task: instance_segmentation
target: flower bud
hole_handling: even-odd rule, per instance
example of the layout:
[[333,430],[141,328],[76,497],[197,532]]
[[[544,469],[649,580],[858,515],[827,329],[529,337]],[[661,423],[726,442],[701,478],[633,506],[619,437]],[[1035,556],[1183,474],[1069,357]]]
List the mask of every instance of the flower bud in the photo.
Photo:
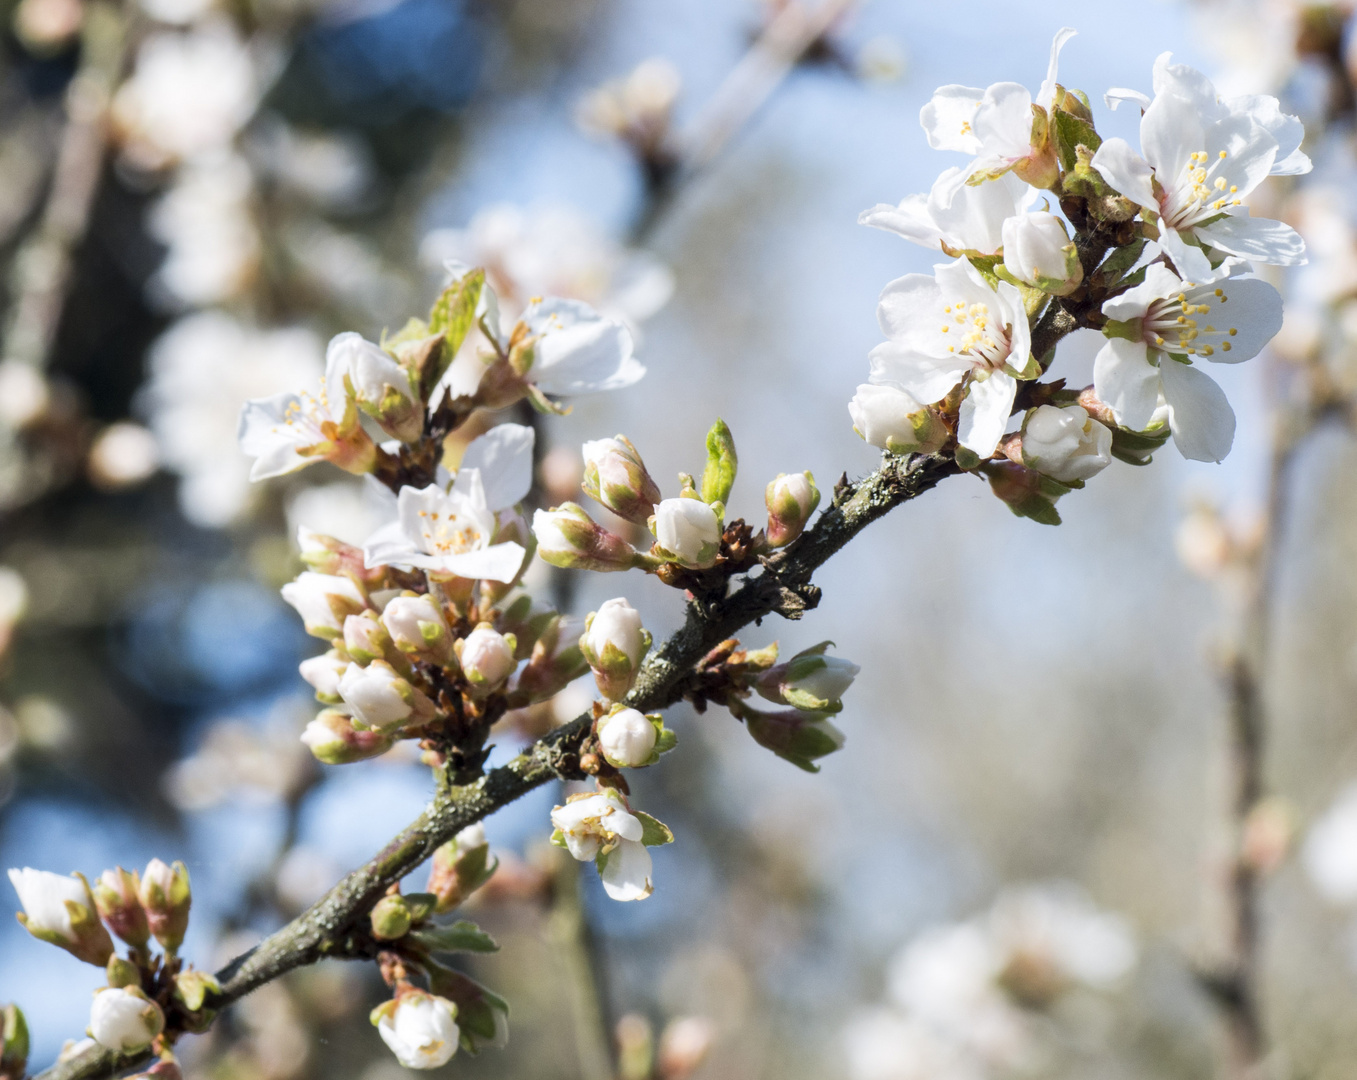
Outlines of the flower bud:
[[766,535],[769,544],[775,548],[785,546],[798,538],[821,500],[811,472],[793,474],[780,474],[765,488],[765,503],[768,510],[768,521]]
[[674,561],[689,569],[705,569],[714,565],[718,557],[723,532],[720,520],[713,506],[699,499],[687,498],[675,498],[662,501],[656,507],[652,528],[660,549]]
[[176,974],[174,980],[174,997],[189,1013],[195,1013],[202,1009],[208,993],[221,993],[220,983],[214,975],[208,972],[190,968]]
[[403,1067],[415,1069],[431,1069],[441,1067],[455,1054],[459,1044],[460,1030],[456,1022],[457,1008],[452,1002],[420,990],[410,989],[397,994],[396,998],[377,1007],[371,1014],[371,1021]]
[[122,1053],[145,1050],[164,1028],[164,1016],[159,1006],[148,998],[138,987],[107,988],[96,991],[90,1017],[89,1035],[104,1047]]
[[432,718],[436,711],[429,698],[403,678],[386,661],[376,660],[364,667],[350,663],[340,681],[339,690],[344,702],[351,708],[355,722],[376,730],[391,731],[409,722],[421,723]]
[[445,617],[434,599],[427,595],[415,595],[405,594],[392,599],[383,610],[381,621],[395,645],[401,652],[428,659],[436,663],[446,664],[452,655],[452,640]]
[[384,896],[373,908],[370,914],[370,920],[373,936],[380,941],[393,941],[405,936],[413,924],[413,912],[404,897],[397,894]]
[[380,658],[386,659],[394,646],[391,637],[375,612],[369,610],[348,616],[343,623],[344,648],[351,658],[359,664],[366,664]]
[[1022,452],[1023,464],[1063,483],[1088,480],[1111,463],[1112,432],[1078,405],[1062,407],[1043,405],[1027,412],[1022,429]]
[[384,568],[369,570],[366,566],[362,548],[347,544],[331,536],[316,532],[304,526],[299,526],[297,540],[301,559],[310,570],[323,574],[349,578],[369,583],[375,583],[384,572]]
[[303,619],[307,633],[331,641],[341,635],[343,623],[347,616],[362,611],[366,606],[363,595],[350,578],[308,571],[302,573],[296,580],[284,586],[281,591],[283,599],[297,610]]
[[111,956],[106,966],[106,978],[108,986],[118,988],[133,986],[140,986],[141,978],[140,972],[136,964],[115,954]]
[[646,523],[662,495],[635,448],[622,434],[614,438],[587,442],[581,447],[585,463],[583,490],[598,502],[623,518],[642,525]]
[[516,642],[512,635],[503,635],[496,631],[486,622],[475,628],[467,637],[458,643],[459,660],[464,674],[469,682],[481,692],[489,692],[504,682],[514,671],[517,665],[515,657]]
[[15,1004],[7,1004],[0,1009],[0,1080],[24,1080],[30,1047],[30,1040],[25,1018],[21,1010]]
[[180,860],[169,866],[158,859],[153,859],[142,875],[140,885],[140,898],[151,932],[166,951],[172,953],[178,949],[187,928],[191,903],[191,891],[188,871]]
[[478,822],[458,832],[456,837],[438,848],[433,858],[427,892],[437,897],[435,911],[440,914],[455,909],[477,888],[488,880],[498,864],[489,864],[489,849],[483,826]]
[[1074,244],[1069,238],[1061,221],[1048,211],[1035,211],[1006,219],[1002,227],[1004,266],[1010,275],[1019,281],[1055,295],[1069,295],[1083,282],[1083,270]]
[[424,409],[411,390],[410,382],[405,370],[384,350],[353,332],[345,332],[332,339],[327,350],[327,365],[337,361],[353,388],[359,408],[374,418],[386,433],[405,442],[417,441],[423,430]]
[[651,635],[643,629],[640,614],[623,597],[605,601],[597,612],[591,614],[586,621],[586,631],[580,640],[580,648],[593,671],[600,694],[612,701],[621,701],[630,690],[638,674],[641,661],[651,644]]
[[1026,517],[1043,524],[1056,525],[1061,521],[1055,502],[1070,490],[1067,486],[1034,470],[1010,461],[988,461],[983,463],[980,470],[989,480],[993,492],[1017,516]]
[[824,642],[796,655],[786,662],[769,668],[759,679],[755,687],[761,695],[771,701],[792,706],[805,711],[838,712],[842,706],[841,699],[860,671],[860,667],[842,658],[824,655],[830,642]]
[[578,503],[567,502],[550,511],[536,510],[533,519],[533,531],[538,543],[538,553],[543,560],[555,566],[604,572],[627,570],[642,563],[643,557],[627,541],[596,524]]
[[98,913],[107,925],[121,940],[138,949],[146,947],[150,934],[147,918],[139,898],[140,882],[136,871],[129,872],[120,867],[104,871],[94,884],[92,891]]
[[597,721],[596,729],[599,745],[606,760],[616,768],[635,768],[651,764],[654,759],[658,733],[656,725],[648,716],[633,708],[623,708],[614,711]]
[[356,730],[349,716],[340,710],[326,709],[310,722],[301,736],[301,740],[322,763],[333,765],[348,764],[373,758],[387,752],[394,743],[393,736],[380,730]]
[[889,385],[861,384],[848,407],[855,431],[870,445],[898,454],[935,452],[947,441],[948,433],[945,424],[934,410],[920,403],[904,390]]
[[300,663],[299,670],[304,680],[315,688],[317,699],[327,704],[338,704],[342,699],[339,692],[339,682],[350,661],[342,658],[339,652],[333,649],[322,655],[310,658]]
[[112,939],[98,917],[96,904],[85,878],[81,875],[62,876],[54,873],[25,868],[9,870],[9,877],[25,910],[17,916],[19,921],[34,937],[65,949],[85,962],[104,967],[113,951]]
[[756,742],[788,761],[809,772],[818,772],[815,760],[841,749],[845,739],[843,733],[832,724],[825,714],[792,709],[773,713],[766,713],[753,710],[745,710],[746,726]]

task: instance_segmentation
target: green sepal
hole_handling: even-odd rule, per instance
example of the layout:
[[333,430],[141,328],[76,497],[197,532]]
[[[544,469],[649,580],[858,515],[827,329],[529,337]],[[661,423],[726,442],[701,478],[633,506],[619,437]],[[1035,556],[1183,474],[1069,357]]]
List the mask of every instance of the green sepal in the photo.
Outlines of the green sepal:
[[467,920],[460,920],[446,925],[427,925],[409,934],[409,938],[435,953],[452,952],[493,953],[500,949],[494,939],[474,923]]
[[568,415],[571,411],[571,407],[560,403],[551,401],[535,384],[527,384],[527,398],[532,407],[539,413],[546,415]]
[[706,436],[707,462],[702,476],[701,499],[708,503],[724,503],[728,500],[736,476],[738,460],[733,437],[726,423],[718,418]]
[[1144,334],[1143,319],[1137,318],[1129,320],[1121,321],[1109,319],[1101,329],[1105,337],[1129,340],[1134,342],[1142,340]]
[[1157,432],[1135,432],[1120,428],[1113,428],[1111,452],[1117,459],[1132,465],[1140,466],[1150,464],[1153,452],[1164,446],[1172,433],[1166,424]]
[[976,469],[981,463],[980,457],[973,451],[966,447],[958,445],[954,455],[955,462],[960,469],[968,471]]
[[549,843],[560,848],[564,849],[568,847],[563,831],[559,829],[555,829],[551,834],[549,838]]
[[417,923],[429,917],[434,912],[439,898],[431,893],[410,893],[403,896],[413,922]]
[[189,1013],[195,1013],[202,1009],[207,993],[219,993],[221,989],[219,981],[209,972],[192,969],[180,973],[175,977],[174,988],[174,997]]
[[1016,284],[1004,268],[1002,254],[996,254],[984,255],[968,250],[961,253],[991,286],[994,286],[1001,280]]
[[[674,836],[671,830],[659,820],[648,814],[638,811],[632,811],[633,816],[642,822],[643,830],[641,843],[646,846],[660,846],[673,842]],[[600,863],[600,872],[604,866]]]
[[17,1076],[24,1075],[25,1066],[30,1052],[30,1038],[24,1014],[17,1005],[10,1003],[0,1009],[0,1070],[7,1071]]

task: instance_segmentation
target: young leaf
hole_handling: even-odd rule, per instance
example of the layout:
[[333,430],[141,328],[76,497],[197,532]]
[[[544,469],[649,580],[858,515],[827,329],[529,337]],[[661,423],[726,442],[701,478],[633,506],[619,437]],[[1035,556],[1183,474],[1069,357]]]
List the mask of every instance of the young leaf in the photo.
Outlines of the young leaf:
[[465,919],[446,925],[428,925],[409,934],[410,938],[434,952],[464,952],[489,953],[498,951],[499,947],[495,941],[475,924]]
[[708,503],[718,502],[723,503],[727,502],[735,479],[738,461],[732,433],[724,421],[718,418],[706,437],[707,461],[702,478],[701,499]]
[[674,838],[672,831],[657,819],[643,812],[633,811],[633,815],[640,820],[643,826],[642,844],[646,846],[659,846],[673,842]]

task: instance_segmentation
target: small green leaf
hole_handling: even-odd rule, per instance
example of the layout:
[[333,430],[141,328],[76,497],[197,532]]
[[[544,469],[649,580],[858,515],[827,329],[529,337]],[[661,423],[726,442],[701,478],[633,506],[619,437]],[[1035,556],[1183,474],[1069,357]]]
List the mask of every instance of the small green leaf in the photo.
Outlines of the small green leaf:
[[1101,144],[1101,139],[1094,128],[1089,122],[1062,110],[1057,110],[1054,119],[1060,160],[1066,170],[1074,170],[1077,162],[1076,149],[1080,144],[1092,151],[1096,151]]
[[652,752],[657,756],[672,750],[676,746],[678,741],[676,732],[666,727],[658,731],[656,742]]
[[476,309],[485,283],[485,269],[478,268],[469,272],[447,286],[436,300],[430,312],[429,332],[443,335],[451,353],[455,354],[461,347],[474,322]]
[[706,438],[707,462],[702,476],[701,495],[702,500],[709,503],[719,502],[724,503],[728,500],[736,475],[738,461],[733,436],[724,421],[718,418]]
[[490,953],[498,951],[499,946],[492,938],[475,924],[465,919],[446,925],[428,925],[410,933],[408,937],[434,952],[459,952]]
[[673,842],[674,838],[672,831],[657,819],[643,812],[633,811],[633,815],[640,820],[643,826],[642,844],[646,846],[660,846]]
[[1114,249],[1099,266],[1095,273],[1095,278],[1104,287],[1109,288],[1117,284],[1120,280],[1140,258],[1147,241],[1141,236],[1127,246]]

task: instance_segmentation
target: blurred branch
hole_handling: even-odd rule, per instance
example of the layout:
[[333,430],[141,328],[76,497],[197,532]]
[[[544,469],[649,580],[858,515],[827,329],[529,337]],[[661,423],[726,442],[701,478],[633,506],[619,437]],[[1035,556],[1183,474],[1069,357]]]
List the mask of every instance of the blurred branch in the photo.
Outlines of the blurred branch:
[[824,0],[811,11],[801,0],[793,0],[780,9],[688,127],[677,137],[673,161],[665,170],[650,173],[651,183],[643,211],[632,231],[632,242],[641,244],[669,208],[684,185],[714,161],[734,137],[769,98],[799,61],[806,56],[834,23],[851,9],[856,0]]
[[[425,811],[370,862],[348,875],[311,909],[217,972],[222,989],[208,1004],[218,1010],[289,971],[328,956],[345,957],[362,931],[362,919],[390,887],[431,856],[437,847],[469,825],[554,778],[580,779],[579,749],[593,727],[591,712],[543,736],[524,753],[469,785],[442,788]],[[820,590],[809,583],[814,571],[871,523],[961,471],[949,456],[937,454],[904,458],[886,456],[878,470],[856,484],[841,484],[834,502],[799,540],[765,560],[763,574],[746,581],[732,594],[707,601],[690,600],[683,627],[647,659],[627,704],[642,710],[661,709],[682,699],[691,670],[711,649],[749,624],[775,612],[794,619],[817,604]],[[92,1080],[144,1062],[150,1054],[122,1056],[96,1045],[40,1074],[43,1080]]]
[[45,367],[57,334],[77,249],[84,238],[103,167],[108,141],[108,107],[123,67],[127,44],[127,17],[117,4],[105,0],[88,4],[81,40],[80,65],[66,92],[67,121],[63,131],[46,203],[34,233],[23,244],[15,257],[12,285],[13,300],[3,340],[3,359],[21,362],[40,369]]
[[566,966],[580,1080],[613,1080],[614,1075],[605,1005],[604,987],[601,983],[603,967],[595,953],[597,944],[586,916],[582,896],[582,876],[586,865],[571,859],[559,858],[553,877],[553,900],[549,923],[551,938]]

